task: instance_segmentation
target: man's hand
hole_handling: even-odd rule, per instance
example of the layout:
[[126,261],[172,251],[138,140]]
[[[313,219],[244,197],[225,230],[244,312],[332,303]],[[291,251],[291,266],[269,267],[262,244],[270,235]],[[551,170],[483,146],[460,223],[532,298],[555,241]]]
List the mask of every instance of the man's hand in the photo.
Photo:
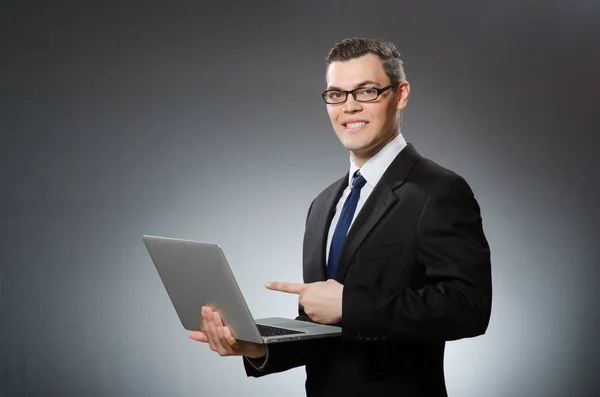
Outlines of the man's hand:
[[265,284],[265,287],[272,290],[295,294],[299,294],[299,304],[303,307],[305,312],[313,321],[324,324],[335,324],[341,321],[342,317],[342,301],[343,285],[332,279],[330,279],[325,282],[318,282],[306,284],[301,284],[281,282],[269,282]]
[[190,332],[189,337],[194,340],[209,344],[210,349],[218,353],[222,356],[245,356],[251,358],[259,358],[266,356],[266,348],[264,344],[260,344],[243,341],[237,341],[233,336],[229,328],[224,325],[219,314],[208,307],[204,306],[202,309],[202,330]]

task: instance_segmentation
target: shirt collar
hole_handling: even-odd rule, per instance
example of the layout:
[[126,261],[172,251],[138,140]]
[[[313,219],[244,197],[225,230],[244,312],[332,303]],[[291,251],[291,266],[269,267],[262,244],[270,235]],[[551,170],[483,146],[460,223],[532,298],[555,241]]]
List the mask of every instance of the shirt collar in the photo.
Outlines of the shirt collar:
[[375,187],[391,163],[407,144],[401,133],[399,133],[394,139],[381,149],[360,168],[353,163],[350,158],[350,170],[348,184],[352,184],[352,179],[356,171],[360,170],[361,175],[365,178],[366,182],[371,188]]

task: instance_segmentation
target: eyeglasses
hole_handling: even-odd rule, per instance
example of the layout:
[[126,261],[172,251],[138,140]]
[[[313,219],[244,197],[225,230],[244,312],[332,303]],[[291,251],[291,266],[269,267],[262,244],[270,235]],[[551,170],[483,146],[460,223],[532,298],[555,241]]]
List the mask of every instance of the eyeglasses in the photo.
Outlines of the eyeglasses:
[[357,102],[370,102],[375,100],[383,93],[391,88],[395,89],[400,83],[395,83],[382,88],[370,87],[362,87],[350,91],[338,90],[327,90],[322,93],[322,96],[325,102],[329,104],[340,104],[346,102],[348,95],[350,93]]

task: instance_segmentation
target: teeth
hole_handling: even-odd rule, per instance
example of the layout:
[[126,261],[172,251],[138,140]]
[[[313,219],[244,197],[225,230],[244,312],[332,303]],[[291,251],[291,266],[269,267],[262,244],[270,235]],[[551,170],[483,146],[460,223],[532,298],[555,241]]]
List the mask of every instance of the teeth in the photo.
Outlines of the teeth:
[[367,122],[354,122],[352,123],[347,123],[346,126],[348,128],[356,128],[361,127],[367,124],[365,123]]

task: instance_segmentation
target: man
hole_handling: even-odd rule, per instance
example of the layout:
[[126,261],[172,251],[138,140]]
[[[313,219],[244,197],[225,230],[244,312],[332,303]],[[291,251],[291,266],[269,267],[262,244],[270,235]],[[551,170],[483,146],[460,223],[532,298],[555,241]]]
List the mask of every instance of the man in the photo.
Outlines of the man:
[[307,396],[446,396],[443,363],[445,342],[483,334],[488,326],[492,299],[490,252],[483,230],[479,206],[464,178],[420,155],[412,144],[407,144],[400,132],[402,110],[406,107],[410,92],[397,48],[387,41],[353,38],[338,42],[327,55],[326,90],[323,95],[335,133],[350,153],[350,168],[348,174],[328,187],[314,199],[308,212],[303,247],[303,284],[272,282],[266,284],[267,288],[299,295],[299,319],[342,326],[342,337],[264,345],[236,341],[218,315],[209,308],[203,308],[203,332],[191,332],[190,338],[207,343],[221,355],[243,355],[247,375],[257,377],[305,365],[307,375],[306,386]]

